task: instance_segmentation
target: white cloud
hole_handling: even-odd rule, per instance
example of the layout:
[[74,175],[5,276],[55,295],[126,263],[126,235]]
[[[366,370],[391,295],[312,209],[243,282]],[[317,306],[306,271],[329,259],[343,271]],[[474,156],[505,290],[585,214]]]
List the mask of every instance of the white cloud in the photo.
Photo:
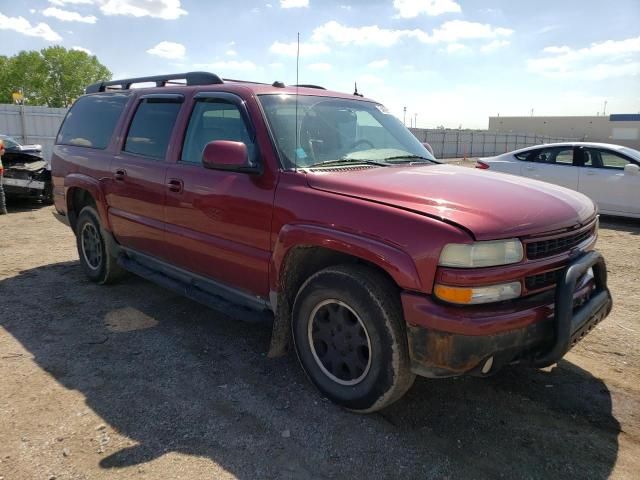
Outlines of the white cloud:
[[489,24],[484,24],[476,22],[471,22],[459,20],[447,21],[440,27],[434,30],[430,40],[431,43],[446,42],[455,42],[466,39],[492,39],[500,37],[512,36],[513,30],[501,27],[494,27]]
[[29,8],[29,13],[33,14],[36,13],[36,9],[31,8],[30,10]]
[[451,43],[447,45],[446,50],[447,53],[457,53],[469,50],[469,48],[463,44],[459,43]]
[[237,54],[237,52],[233,49],[229,49],[224,53],[228,56],[236,56]]
[[282,68],[284,66],[283,63],[279,62],[272,62],[274,63],[269,63],[268,66],[269,68],[276,69]]
[[148,52],[146,53],[168,59],[181,59],[185,57],[186,51],[185,46],[179,43],[172,42],[166,41],[162,41],[152,48],[146,51]]
[[[308,43],[302,42],[300,44],[300,56],[312,56],[327,53],[330,51],[329,47],[323,43],[317,42]],[[281,55],[290,56],[295,57],[297,52],[297,43],[295,42],[286,43],[275,41],[270,47],[270,52]]]
[[292,8],[305,8],[309,6],[309,0],[280,0],[280,7],[285,9]]
[[585,80],[600,80],[613,77],[632,76],[640,75],[640,36],[623,40],[609,40],[601,42],[596,42],[587,47],[576,49],[566,46],[551,46],[544,49],[545,56],[527,60],[527,68],[531,72],[550,77],[560,78],[579,77]]
[[97,0],[101,2],[100,8],[103,14],[108,15],[121,15],[137,17],[144,17],[146,16],[168,20],[174,20],[187,13],[187,11],[181,8],[181,0]]
[[428,36],[426,33],[419,30],[394,30],[382,28],[376,25],[372,25],[359,27],[349,27],[332,20],[314,29],[311,39],[316,43],[331,42],[338,43],[344,45],[352,44],[357,45],[372,45],[380,47],[388,47],[397,43],[402,37],[419,35],[421,33]]
[[379,59],[381,60],[376,60],[371,62],[367,65],[369,68],[378,69],[384,68],[388,66],[389,62],[388,59]]
[[510,45],[510,42],[507,40],[495,40],[493,41],[488,43],[484,45],[480,48],[481,52],[486,53],[488,53],[499,49]]
[[315,64],[310,64],[308,67],[310,70],[324,72],[329,71],[333,68],[331,64],[327,63],[313,63]]
[[552,54],[563,53],[567,53],[571,52],[571,48],[567,46],[551,46],[543,49],[543,52]]
[[426,44],[449,43],[457,43],[461,40],[478,39],[493,39],[512,35],[513,30],[479,23],[457,20],[446,22],[430,34],[422,29],[387,29],[374,25],[355,27],[346,26],[332,20],[314,29],[311,38],[315,44],[337,43],[341,45],[349,45],[389,47],[394,45],[403,39],[415,39]]
[[77,22],[95,24],[97,20],[96,16],[90,15],[84,16],[77,12],[65,10],[53,7],[50,7],[42,11],[43,16],[58,18],[57,19],[62,21]]
[[80,46],[74,46],[70,49],[72,50],[79,51],[86,53],[86,54],[91,56],[95,54],[88,49]]
[[36,25],[32,25],[28,20],[23,17],[10,17],[0,13],[0,30],[12,30],[25,35],[42,38],[50,42],[54,42],[62,40],[62,37],[47,24],[41,22]]
[[241,61],[237,60],[229,60],[227,61],[219,61],[211,63],[205,64],[196,64],[195,66],[198,68],[206,68],[214,70],[223,71],[253,71],[257,69],[257,65],[251,61],[245,60]]
[[95,3],[95,0],[47,0],[52,4],[57,6],[74,5],[89,5]]
[[430,16],[437,16],[446,13],[457,13],[461,12],[461,8],[459,4],[452,0],[394,0],[394,7],[398,12],[398,16],[402,18],[414,18],[421,14],[426,14]]

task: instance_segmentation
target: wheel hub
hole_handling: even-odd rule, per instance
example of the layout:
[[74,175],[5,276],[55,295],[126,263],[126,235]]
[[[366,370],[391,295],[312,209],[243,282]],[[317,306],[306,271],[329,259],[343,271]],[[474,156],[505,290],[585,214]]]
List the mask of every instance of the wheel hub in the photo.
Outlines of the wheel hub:
[[102,244],[98,230],[92,223],[86,223],[83,227],[81,233],[81,240],[82,252],[85,262],[91,269],[96,270],[101,266],[103,253]]
[[361,382],[365,378],[371,367],[371,342],[364,323],[352,308],[342,301],[331,299],[319,303],[312,311],[308,325],[308,337],[314,359],[324,374],[337,383],[344,385],[354,385]]

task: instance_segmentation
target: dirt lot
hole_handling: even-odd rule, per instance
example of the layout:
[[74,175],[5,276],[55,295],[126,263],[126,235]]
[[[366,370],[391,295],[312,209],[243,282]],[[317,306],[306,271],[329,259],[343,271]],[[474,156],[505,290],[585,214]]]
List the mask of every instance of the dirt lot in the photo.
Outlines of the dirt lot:
[[383,412],[365,417],[348,413],[323,400],[305,378],[292,355],[271,361],[265,357],[270,329],[268,324],[246,324],[209,310],[133,276],[117,286],[101,287],[88,282],[80,270],[72,232],[53,218],[49,207],[21,203],[10,205],[11,214],[0,218],[0,480],[132,478],[148,479],[257,478],[633,478],[640,470],[640,222],[602,221],[599,247],[607,257],[615,306],[613,314],[556,367],[543,370],[511,368],[490,379],[465,378],[435,381],[419,379],[405,398]]

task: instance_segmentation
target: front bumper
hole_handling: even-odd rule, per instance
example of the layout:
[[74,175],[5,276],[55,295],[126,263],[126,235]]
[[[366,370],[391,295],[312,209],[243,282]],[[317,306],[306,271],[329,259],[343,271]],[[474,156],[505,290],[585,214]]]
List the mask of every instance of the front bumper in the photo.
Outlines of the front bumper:
[[[489,375],[507,364],[515,362],[526,363],[539,367],[551,365],[560,359],[598,323],[608,315],[612,306],[612,299],[606,284],[606,267],[603,257],[598,252],[588,252],[571,263],[562,273],[554,290],[515,301],[474,307],[445,305],[425,296],[403,293],[402,300],[405,315],[412,370],[419,375],[429,377],[443,377],[467,374]],[[591,268],[593,279],[586,274]]]

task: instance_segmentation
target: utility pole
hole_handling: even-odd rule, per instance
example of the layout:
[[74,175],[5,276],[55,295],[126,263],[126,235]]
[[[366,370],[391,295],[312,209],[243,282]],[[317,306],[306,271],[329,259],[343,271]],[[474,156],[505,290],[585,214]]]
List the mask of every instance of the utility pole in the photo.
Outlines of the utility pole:
[[607,115],[606,114],[607,100],[604,101],[603,116]]
[[403,109],[404,113],[403,118],[403,125],[406,126],[406,115],[407,109],[406,105]]
[[414,116],[414,128],[417,128],[417,113],[415,113]]
[[534,109],[532,107],[530,116],[533,117],[534,113]]

